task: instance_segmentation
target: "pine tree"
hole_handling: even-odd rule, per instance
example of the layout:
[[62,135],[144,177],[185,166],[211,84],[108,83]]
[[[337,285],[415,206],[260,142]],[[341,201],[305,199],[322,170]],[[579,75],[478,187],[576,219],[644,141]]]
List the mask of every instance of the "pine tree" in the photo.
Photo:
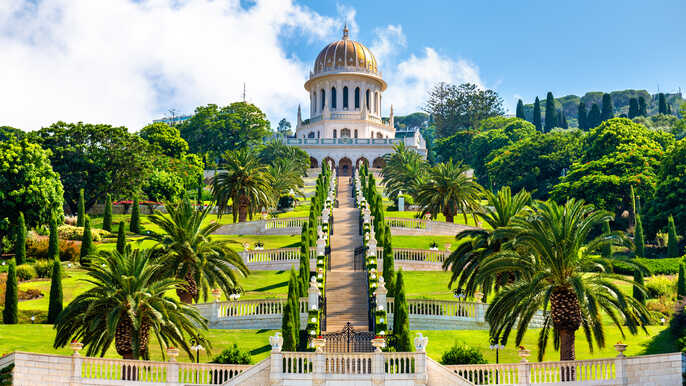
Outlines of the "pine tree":
[[53,260],[59,260],[59,239],[57,221],[54,215],[50,217],[49,228],[49,234],[48,255],[48,259]]
[[641,116],[647,116],[647,106],[645,98],[642,96],[640,96],[638,100],[639,107],[638,108],[638,115]]
[[645,242],[644,235],[641,218],[640,214],[636,213],[635,220],[634,243],[636,247],[636,255],[639,257],[645,257]]
[[92,237],[89,218],[86,215],[84,229],[83,233],[80,254],[80,264],[83,266],[88,266],[90,260],[89,256],[93,254],[94,250],[94,247],[92,243]]
[[517,104],[516,111],[516,117],[521,119],[526,120],[524,109],[524,105],[522,100],[520,99],[519,99]]
[[[612,246],[610,245],[604,245],[601,251],[601,255],[605,258],[610,258],[612,253]],[[604,235],[609,235],[611,232],[609,221],[605,221],[607,222],[603,223],[603,227],[602,231]]]
[[667,107],[665,95],[664,93],[660,93],[659,95],[658,93],[658,113],[661,114],[667,114]]
[[410,340],[409,321],[409,313],[408,304],[405,295],[405,290],[402,270],[399,270],[397,275],[396,284],[396,292],[394,300],[394,314],[393,333],[395,340],[395,350],[398,352],[411,352],[412,348]]
[[556,111],[555,107],[554,98],[552,92],[548,92],[546,99],[545,122],[545,132],[549,132],[552,128],[557,127]]
[[132,211],[130,222],[130,231],[137,234],[141,232],[140,223],[140,209],[139,200],[137,195],[134,196]]
[[667,257],[672,258],[679,257],[678,237],[677,234],[674,219],[671,214],[668,218],[668,236]]
[[123,254],[125,250],[126,246],[126,237],[125,222],[121,221],[119,225],[118,233],[117,238],[116,250],[121,254]]
[[564,111],[562,110],[561,109],[558,113],[558,123],[560,128],[567,129],[569,128]]
[[602,103],[601,122],[610,119],[614,117],[614,109],[612,99],[610,95],[611,94],[603,94],[602,101]]
[[597,104],[593,104],[587,118],[587,125],[589,130],[598,126],[601,122],[601,115],[600,110]]
[[54,324],[59,314],[63,308],[63,297],[61,264],[59,260],[55,259],[53,262],[51,278],[51,282],[49,302],[49,307],[47,319],[49,324]]
[[635,98],[630,98],[629,104],[628,117],[629,119],[633,119],[635,117],[639,115],[639,111],[638,100]]
[[587,120],[587,116],[586,107],[584,102],[580,102],[578,108],[578,125],[579,129],[584,130],[588,130]]
[[385,234],[383,256],[383,277],[385,282],[385,286],[388,291],[387,296],[393,297],[395,292],[395,278],[394,257],[392,247],[392,241],[391,232],[387,231]]
[[678,297],[686,296],[686,279],[685,272],[684,263],[680,263],[679,267],[679,271],[677,285],[677,293]]
[[[644,305],[645,305],[645,296],[644,292],[639,289],[638,286],[634,285],[633,287],[632,296],[639,302]],[[633,281],[642,286],[644,285],[644,277],[640,270],[634,270]]]
[[79,195],[77,205],[77,226],[80,227],[84,227],[85,209],[84,189],[79,190]]
[[27,233],[24,216],[23,212],[20,212],[18,217],[17,224],[15,231],[15,257],[17,265],[23,265],[26,261],[26,239]]
[[541,115],[540,102],[538,97],[535,98],[533,113],[533,123],[537,130],[541,131],[542,127],[541,122]]
[[3,324],[18,324],[18,288],[16,272],[16,262],[12,258],[9,262],[5,291],[5,298],[3,314]]
[[106,194],[104,211],[103,220],[103,225],[102,229],[108,232],[112,232],[112,203],[111,196],[108,192],[108,194]]

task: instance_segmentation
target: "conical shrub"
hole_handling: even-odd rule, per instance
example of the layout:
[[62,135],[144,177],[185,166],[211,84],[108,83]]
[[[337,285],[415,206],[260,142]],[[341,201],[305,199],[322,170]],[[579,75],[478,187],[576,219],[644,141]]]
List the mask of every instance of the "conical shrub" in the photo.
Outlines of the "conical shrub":
[[85,267],[89,265],[89,256],[93,254],[94,246],[93,246],[91,230],[90,225],[90,221],[88,217],[86,217],[82,239],[80,254],[80,264]]
[[103,220],[103,224],[102,229],[106,231],[111,232],[112,230],[112,203],[111,196],[108,192],[108,194],[106,194],[104,211]]
[[54,324],[59,314],[63,308],[63,298],[62,277],[61,262],[56,258],[53,262],[49,302],[48,317],[48,324]]
[[16,265],[23,265],[26,261],[26,239],[27,233],[24,216],[23,212],[20,212],[17,221],[15,232],[15,253]]
[[16,272],[16,264],[15,259],[11,259],[9,263],[5,293],[5,299],[3,313],[3,324],[18,324],[18,286]]
[[132,211],[130,222],[130,230],[131,232],[139,234],[141,230],[140,225],[140,208],[138,196],[137,195],[134,197]]
[[84,189],[80,189],[79,191],[79,195],[77,205],[77,226],[79,227],[83,227],[85,223],[85,206]]
[[119,225],[117,240],[116,249],[120,254],[123,254],[125,250],[126,246],[126,235],[125,222],[121,221]]

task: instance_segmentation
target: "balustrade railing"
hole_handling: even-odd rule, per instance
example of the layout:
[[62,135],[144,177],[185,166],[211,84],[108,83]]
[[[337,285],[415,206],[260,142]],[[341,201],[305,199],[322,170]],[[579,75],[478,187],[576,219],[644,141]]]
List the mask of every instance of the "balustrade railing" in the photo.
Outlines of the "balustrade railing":
[[[257,299],[255,300],[247,300],[220,302],[217,304],[218,310],[218,319],[237,317],[281,315],[283,312],[283,308],[287,299]],[[308,299],[304,297],[299,299],[299,313],[308,313]]]
[[363,375],[372,373],[372,366],[373,354],[369,353],[346,353],[338,354],[330,353],[326,355],[325,370],[327,374]]
[[412,218],[405,218],[385,217],[385,224],[390,227],[393,228],[419,229],[427,229],[427,220]]
[[301,228],[303,224],[309,220],[308,218],[304,217],[288,217],[284,218],[269,219],[265,220],[265,229],[267,230],[271,229],[294,228]]
[[167,382],[168,376],[168,362],[161,362],[130,360],[109,359],[103,358],[84,357],[81,366],[81,378],[88,379],[119,381],[135,381],[143,383],[163,383]]
[[[393,252],[394,260],[399,261],[424,262],[429,263],[436,263],[442,265],[446,258],[450,255],[451,251],[443,250],[420,249],[398,248],[393,248]],[[377,259],[383,259],[383,247],[377,247]]]
[[445,365],[445,367],[476,385],[487,385],[491,384],[508,385],[514,385],[519,383],[519,369],[518,364],[488,364],[486,365]]
[[[263,263],[276,262],[299,261],[300,257],[300,248],[295,247],[293,248],[265,249],[261,250],[248,250],[240,252],[239,253],[243,258],[244,263],[248,264]],[[310,247],[309,254],[309,258],[312,259],[316,258],[316,247]]]
[[283,373],[288,374],[308,374],[313,372],[313,362],[314,357],[312,353],[290,352],[284,352],[283,355]]
[[[433,300],[411,299],[407,299],[409,315],[447,316],[472,319],[477,320],[477,314],[476,310],[479,305],[484,306],[485,304],[481,303],[462,301]],[[388,313],[392,313],[394,309],[394,298],[387,298]]]
[[415,356],[411,353],[385,353],[384,358],[384,372],[387,374],[412,374],[416,372],[415,364]]
[[241,365],[205,364],[179,363],[179,383],[184,384],[204,385],[209,384],[216,385],[220,385],[226,382],[252,367],[252,365]]

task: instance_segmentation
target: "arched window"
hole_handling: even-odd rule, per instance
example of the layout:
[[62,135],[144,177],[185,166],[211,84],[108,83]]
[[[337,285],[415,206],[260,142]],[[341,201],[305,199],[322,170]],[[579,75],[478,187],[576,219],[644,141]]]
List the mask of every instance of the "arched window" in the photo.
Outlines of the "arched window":
[[358,87],[355,88],[354,97],[354,105],[355,109],[359,109],[360,107],[360,88]]
[[314,132],[310,132],[308,135],[308,138],[313,138],[315,137],[315,133]]
[[369,88],[366,92],[366,109],[369,110],[370,110],[370,92]]
[[374,137],[374,133],[375,132],[371,131],[371,136],[372,140]]
[[332,87],[331,92],[331,107],[332,109],[336,109],[337,105],[336,106],[337,99],[336,92],[336,88],[334,87]]
[[320,131],[317,131],[317,138],[320,138]]
[[348,88],[346,85],[343,89],[343,108],[346,109],[349,107],[348,98]]
[[317,94],[315,90],[312,95],[311,102],[311,104],[313,107],[314,112],[316,112],[317,100]]
[[337,131],[335,128],[333,131],[333,138],[337,138]]
[[380,132],[377,133],[377,138],[379,139],[383,139],[383,134]]
[[354,138],[358,138],[358,131],[356,128],[354,131]]
[[375,94],[374,102],[375,112],[376,113],[378,114],[379,113],[380,105],[379,107],[380,101],[379,93],[378,90]]
[[321,97],[321,110],[323,110],[325,106],[325,92],[323,89],[320,91]]
[[346,128],[343,128],[340,134],[341,138],[350,138],[350,129]]

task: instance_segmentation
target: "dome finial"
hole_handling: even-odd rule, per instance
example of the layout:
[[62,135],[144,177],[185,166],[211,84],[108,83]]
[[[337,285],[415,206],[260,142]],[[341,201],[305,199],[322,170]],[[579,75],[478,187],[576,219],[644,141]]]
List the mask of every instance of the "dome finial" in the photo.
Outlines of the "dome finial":
[[343,39],[345,40],[349,38],[349,31],[347,25],[347,21],[346,21],[344,26],[343,33]]

